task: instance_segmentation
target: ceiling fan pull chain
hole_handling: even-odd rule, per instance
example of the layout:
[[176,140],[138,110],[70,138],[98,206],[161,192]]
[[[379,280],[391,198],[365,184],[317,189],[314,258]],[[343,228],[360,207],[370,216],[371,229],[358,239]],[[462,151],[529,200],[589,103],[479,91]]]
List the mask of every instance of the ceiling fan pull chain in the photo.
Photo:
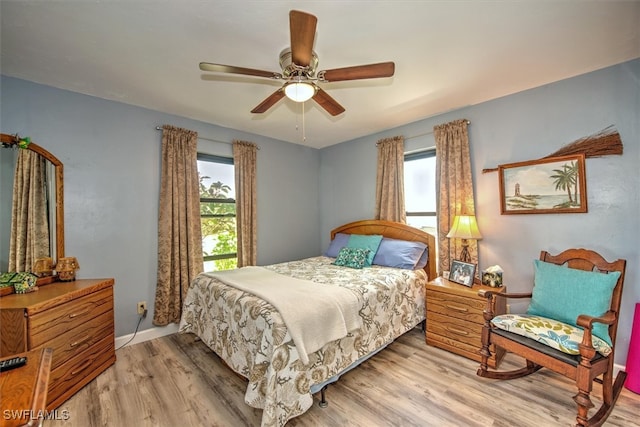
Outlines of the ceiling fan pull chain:
[[301,102],[302,114],[302,121],[303,139],[302,137],[303,142],[306,142],[305,122],[305,105],[304,107],[305,102]]

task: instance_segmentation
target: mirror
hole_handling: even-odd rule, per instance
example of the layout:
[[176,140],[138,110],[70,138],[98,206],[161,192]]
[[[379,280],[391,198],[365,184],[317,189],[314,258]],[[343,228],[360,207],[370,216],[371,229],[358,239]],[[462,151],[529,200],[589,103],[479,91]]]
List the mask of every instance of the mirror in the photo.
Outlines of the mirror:
[[[49,175],[53,178],[47,188],[48,193],[47,197],[48,201],[50,237],[49,250],[50,256],[55,260],[59,259],[65,256],[64,240],[64,214],[63,191],[63,165],[58,158],[45,149],[31,141],[25,148],[39,155],[47,160],[47,168],[53,172]],[[4,215],[7,211],[3,211],[3,222],[0,226],[5,230],[11,231],[11,213],[12,197],[11,190],[6,191],[7,188],[13,189],[12,178],[9,185],[3,185],[2,198],[1,202],[4,207],[9,206],[8,215]],[[6,146],[12,149],[21,149],[14,146],[20,146],[20,138],[16,135],[3,134],[0,134],[2,146],[0,150],[4,150]],[[8,258],[10,233],[0,243]],[[42,284],[53,281],[49,276],[48,280],[39,280],[37,284]],[[3,262],[0,271],[9,267]],[[3,177],[8,176],[3,172]],[[10,224],[4,224],[7,220]]]

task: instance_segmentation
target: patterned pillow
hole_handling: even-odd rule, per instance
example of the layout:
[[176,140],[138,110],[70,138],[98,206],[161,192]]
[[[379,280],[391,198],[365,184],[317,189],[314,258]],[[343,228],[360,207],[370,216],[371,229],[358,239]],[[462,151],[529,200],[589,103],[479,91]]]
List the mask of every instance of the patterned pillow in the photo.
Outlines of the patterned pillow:
[[339,252],[337,258],[333,264],[339,266],[344,266],[352,268],[361,269],[366,265],[367,257],[370,253],[370,249],[357,248],[347,247],[343,247]]
[[[491,322],[497,328],[523,336],[537,341],[548,346],[568,354],[575,355],[579,354],[579,345],[582,341],[584,331],[582,328],[554,320],[539,316],[524,314],[520,315],[510,314],[496,316]],[[608,356],[612,350],[610,346],[603,340],[592,334],[592,341],[595,349],[604,356]]]
[[365,266],[370,267],[372,263],[383,237],[382,235],[363,235],[351,234],[347,246],[352,248],[356,248],[369,249],[370,251],[367,256]]

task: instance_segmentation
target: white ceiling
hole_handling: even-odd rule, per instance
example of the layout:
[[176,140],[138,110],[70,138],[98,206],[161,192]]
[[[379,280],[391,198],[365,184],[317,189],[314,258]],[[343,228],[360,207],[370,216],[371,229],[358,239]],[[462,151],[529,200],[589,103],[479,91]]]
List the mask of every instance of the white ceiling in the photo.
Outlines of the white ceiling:
[[[312,1],[248,0],[211,1],[107,0],[1,1],[1,74],[115,101],[127,103],[282,140],[320,148],[398,126],[458,108],[471,105],[640,57],[640,1],[525,0],[521,1]],[[304,103],[304,142],[302,138],[302,105],[283,99],[265,114],[257,115],[249,112],[283,83],[245,76],[204,73],[197,66],[202,61],[280,72],[278,53],[289,45],[288,13],[292,8],[317,15],[318,21],[314,48],[319,58],[319,70],[387,61],[396,62],[395,76],[391,78],[319,84],[347,110],[333,118],[312,101]]]

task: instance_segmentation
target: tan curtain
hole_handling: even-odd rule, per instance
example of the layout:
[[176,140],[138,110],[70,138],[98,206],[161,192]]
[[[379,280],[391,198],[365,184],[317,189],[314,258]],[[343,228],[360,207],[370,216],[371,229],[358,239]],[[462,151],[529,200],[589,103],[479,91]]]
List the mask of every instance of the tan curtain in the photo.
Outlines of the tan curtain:
[[39,258],[50,256],[49,250],[50,242],[47,201],[46,159],[33,151],[20,149],[18,153],[14,180],[9,261],[8,266],[9,271],[18,272],[31,271],[35,260]]
[[236,222],[238,242],[237,241],[238,267],[251,266],[256,265],[257,261],[257,205],[256,201],[257,185],[256,173],[257,169],[257,146],[253,143],[242,141],[233,141],[233,147],[236,193]]
[[197,133],[192,131],[163,125],[161,181],[158,230],[158,271],[153,324],[160,326],[180,322],[182,304],[191,281],[203,270],[203,257],[199,193],[199,180],[197,166]]
[[[436,144],[436,174],[438,193],[438,264],[439,271],[449,270],[451,259],[458,259],[462,248],[460,239],[450,239],[446,237],[452,225],[454,216],[462,214],[475,215],[474,198],[468,136],[468,121],[463,119],[433,127]],[[472,263],[477,264],[478,260],[477,244],[476,240],[468,240]]]
[[377,142],[378,152],[377,174],[376,181],[376,206],[375,219],[387,220],[405,223],[406,219],[404,188],[404,138],[400,136],[383,139]]

